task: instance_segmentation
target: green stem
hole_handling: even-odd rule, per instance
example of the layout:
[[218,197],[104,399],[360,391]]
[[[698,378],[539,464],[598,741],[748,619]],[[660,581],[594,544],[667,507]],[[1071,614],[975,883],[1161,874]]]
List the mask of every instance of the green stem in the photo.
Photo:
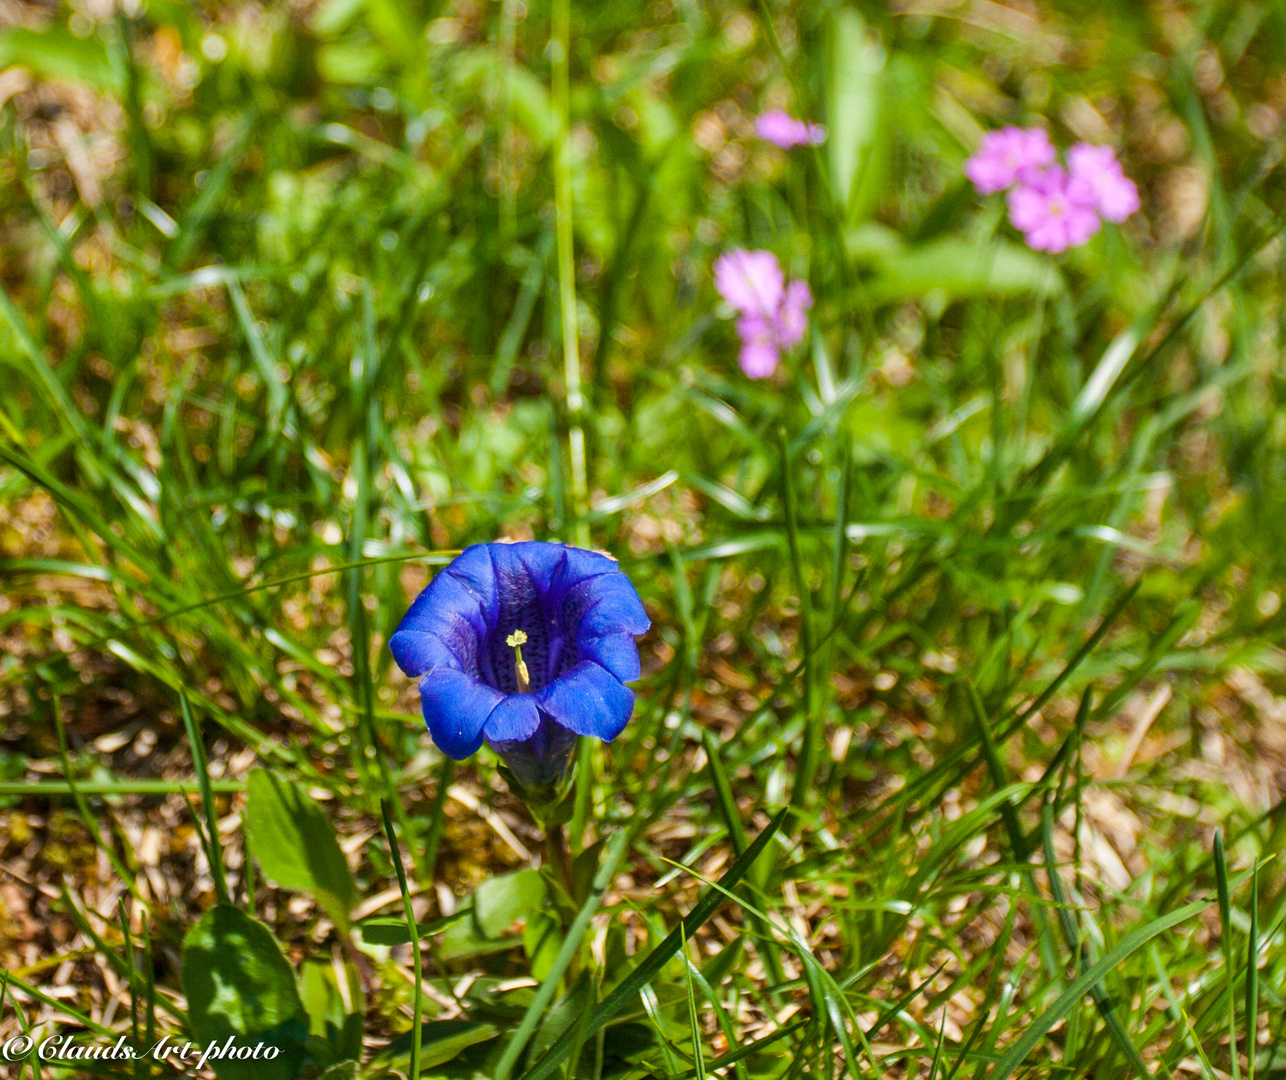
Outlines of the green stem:
[[559,877],[569,896],[573,896],[573,883],[572,862],[565,830],[561,824],[555,823],[547,826],[546,833],[546,851],[549,863]]

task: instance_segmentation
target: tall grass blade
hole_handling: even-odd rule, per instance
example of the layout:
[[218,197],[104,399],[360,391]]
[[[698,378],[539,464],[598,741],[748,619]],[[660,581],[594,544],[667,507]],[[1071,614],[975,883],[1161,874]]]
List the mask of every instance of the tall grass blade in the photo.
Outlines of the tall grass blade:
[[[719,879],[718,887],[705,890],[692,910],[595,1009],[589,1023],[588,1037],[601,1028],[627,1004],[668,962],[682,946],[683,942],[705,923],[725,900],[725,892],[735,886],[777,833],[790,811],[788,807],[779,812],[746,850]],[[524,1076],[522,1080],[543,1080],[554,1072],[570,1052],[572,1039],[566,1032]]]

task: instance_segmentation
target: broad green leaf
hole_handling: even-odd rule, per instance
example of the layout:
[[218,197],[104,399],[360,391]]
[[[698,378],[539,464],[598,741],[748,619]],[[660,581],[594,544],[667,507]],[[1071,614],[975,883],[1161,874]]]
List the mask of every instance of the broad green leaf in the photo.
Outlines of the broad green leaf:
[[311,1035],[323,1037],[327,1036],[327,1021],[336,1027],[342,1024],[344,1016],[343,1001],[336,982],[333,967],[328,958],[320,957],[307,959],[301,966],[298,978],[298,987],[303,1005],[309,1020],[309,1031]]
[[529,963],[529,969],[532,977],[542,982],[549,973],[560,949],[562,941],[559,920],[551,913],[542,910],[531,913],[528,917],[522,935],[522,944]]
[[358,897],[351,873],[331,826],[315,801],[299,785],[263,769],[253,769],[247,779],[247,801],[245,813],[253,852],[266,876],[281,888],[308,890],[342,930],[348,931],[350,910]]
[[345,43],[326,44],[319,50],[317,62],[320,73],[328,80],[337,84],[368,85],[378,82],[387,70],[387,52],[373,45],[365,43],[350,44]]
[[329,1068],[318,1076],[317,1080],[358,1080],[360,1073],[359,1064],[355,1061],[344,1061]]
[[869,182],[880,119],[880,85],[884,59],[883,49],[869,32],[862,17],[856,10],[845,8],[833,15],[830,36],[830,78],[827,120],[831,180],[835,201],[852,220],[864,200],[858,196]]
[[574,902],[578,905],[583,904],[591,890],[607,838],[602,838],[583,851],[575,858],[572,868],[572,892]]
[[[356,929],[360,930],[363,941],[369,944],[381,946],[394,946],[410,943],[410,935],[406,920],[395,917],[378,917],[365,920],[356,925]],[[417,927],[421,938],[440,933],[467,915],[468,911],[462,910],[450,916],[427,923],[418,923]]]
[[64,27],[51,27],[40,31],[23,28],[12,28],[0,35],[0,68],[21,64],[39,77],[87,83],[102,91],[120,93],[120,81],[103,40],[96,36],[78,38]]
[[219,1080],[287,1080],[294,1076],[303,1058],[308,1019],[296,986],[295,975],[268,927],[228,904],[218,904],[205,913],[184,939],[181,983],[189,1005],[189,1021],[196,1042],[202,1046],[234,1037],[237,1048],[261,1042],[282,1051],[274,1060],[238,1060],[222,1058],[212,1061]]
[[844,237],[844,246],[850,258],[863,264],[876,263],[880,260],[904,252],[906,248],[903,238],[895,231],[887,226],[872,222],[865,222],[846,231]]
[[[347,986],[342,989],[339,983],[340,972],[328,957],[314,957],[305,961],[301,966],[297,981],[301,998],[309,1020],[310,1048],[322,1064],[360,1056],[362,1047],[362,1030],[365,1001],[359,977],[351,965],[345,964],[341,970]],[[344,1004],[346,1000],[351,1003],[352,1011]]]
[[491,878],[480,884],[474,891],[474,917],[477,927],[484,937],[491,939],[499,938],[516,920],[525,918],[542,907],[546,898],[546,886],[538,871],[529,869]]
[[[459,1019],[425,1023],[421,1029],[421,1068],[429,1068],[452,1060],[469,1047],[493,1038],[498,1034],[498,1029],[492,1024]],[[409,1058],[412,1032],[404,1032],[377,1055],[377,1060],[384,1061]]]
[[889,251],[872,261],[878,272],[868,288],[873,299],[884,301],[919,298],[938,291],[948,299],[1059,291],[1063,281],[1049,259],[1013,244],[997,242],[985,247],[959,240],[943,240],[900,252]]
[[319,36],[326,37],[339,33],[348,25],[365,6],[366,0],[323,0],[314,10],[312,21],[313,29]]

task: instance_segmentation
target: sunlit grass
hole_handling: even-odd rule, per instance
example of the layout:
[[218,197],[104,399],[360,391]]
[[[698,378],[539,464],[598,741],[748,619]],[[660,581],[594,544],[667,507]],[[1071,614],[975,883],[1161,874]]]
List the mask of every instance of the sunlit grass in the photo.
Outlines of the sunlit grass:
[[[1163,12],[1106,5],[869,10],[830,5],[573,4],[567,54],[547,4],[391,5],[353,6],[24,10],[0,36],[0,210],[9,253],[0,299],[0,717],[0,1038],[81,1028],[101,1039],[205,1041],[226,1030],[289,1048],[261,1074],[392,1075],[638,1077],[1269,1075],[1282,1069],[1280,816],[1285,440],[1281,416],[1281,13],[1242,2]],[[457,765],[436,751],[385,644],[413,596],[464,545],[499,538],[559,539],[609,551],[639,589],[651,620],[634,718],[613,745],[582,745],[570,811],[571,883],[538,873],[545,838],[486,752]],[[1058,143],[1111,142],[1144,193],[1143,211],[1057,259],[1035,254],[960,174],[980,132],[1010,122],[1048,125]],[[814,293],[807,336],[767,381],[737,370],[738,333],[710,278],[713,260],[732,247],[769,250]],[[232,933],[261,964],[257,1011],[232,1024],[207,1005],[196,958],[227,956]],[[783,152],[754,137],[754,116],[773,106],[828,125],[827,143]]]

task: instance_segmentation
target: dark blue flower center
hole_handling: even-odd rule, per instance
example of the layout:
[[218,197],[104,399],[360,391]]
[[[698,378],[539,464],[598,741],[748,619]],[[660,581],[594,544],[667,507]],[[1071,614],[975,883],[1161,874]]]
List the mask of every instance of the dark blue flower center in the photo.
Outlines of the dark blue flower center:
[[527,636],[521,647],[530,678],[528,692],[537,693],[575,667],[579,660],[576,638],[585,605],[578,595],[582,591],[574,588],[561,594],[541,590],[530,574],[521,569],[504,570],[497,566],[497,606],[493,623],[488,619],[487,631],[478,651],[479,671],[469,673],[506,695],[519,692],[515,650],[506,640],[516,631],[522,631]]

